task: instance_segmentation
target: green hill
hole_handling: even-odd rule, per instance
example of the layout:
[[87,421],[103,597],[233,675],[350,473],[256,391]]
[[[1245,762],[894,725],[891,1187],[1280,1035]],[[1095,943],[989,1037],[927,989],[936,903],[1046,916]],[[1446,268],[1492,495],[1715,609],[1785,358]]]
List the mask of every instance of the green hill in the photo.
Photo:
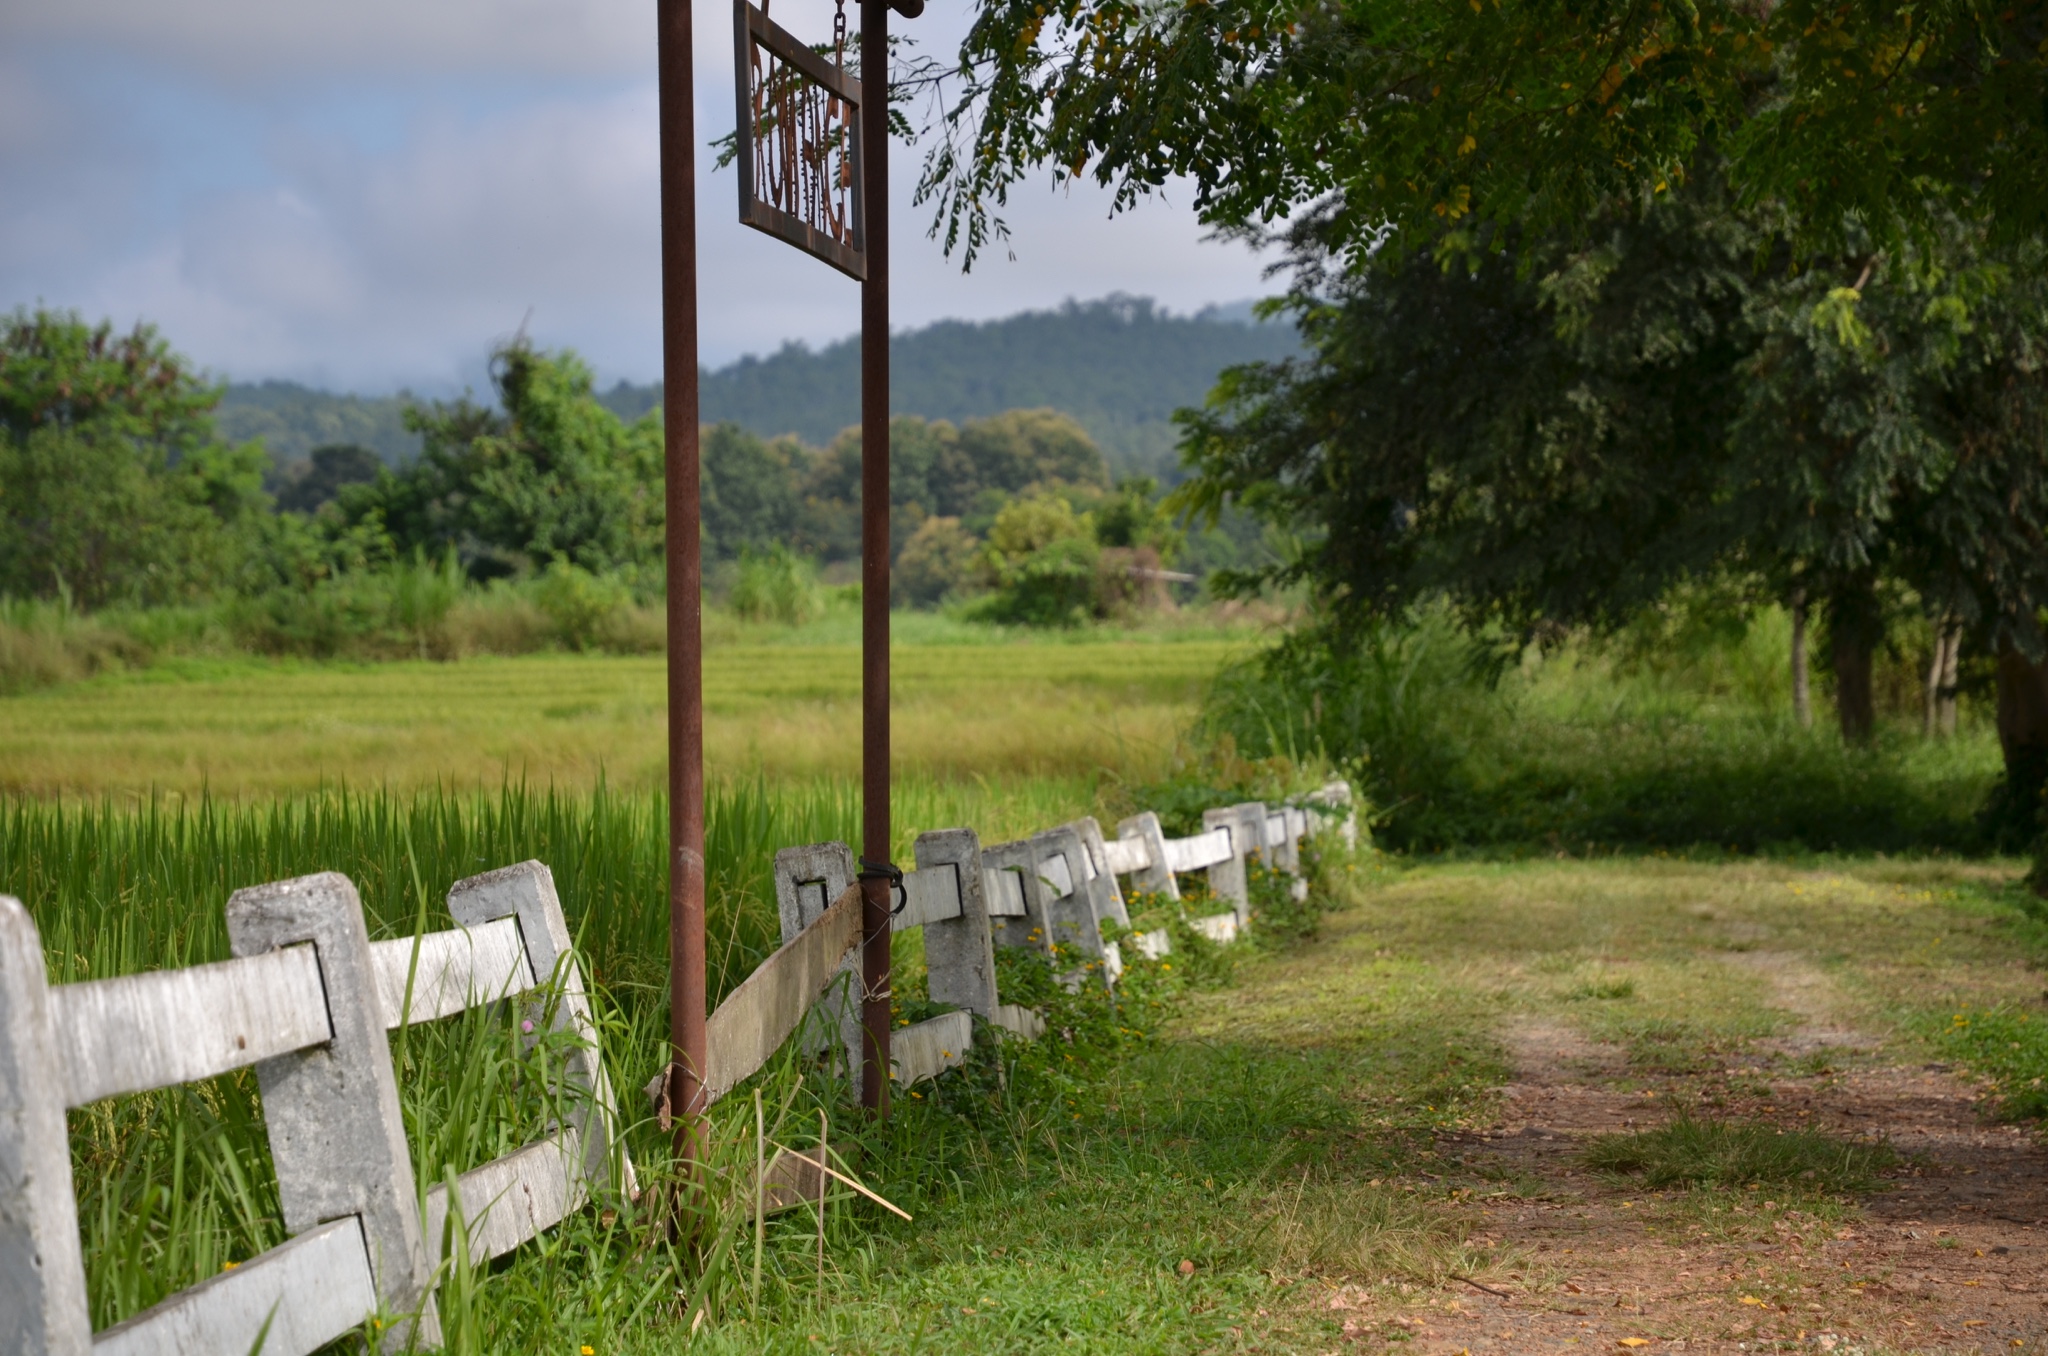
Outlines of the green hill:
[[[899,334],[892,340],[892,403],[896,412],[958,421],[1020,408],[1052,407],[1072,415],[1095,438],[1114,470],[1178,479],[1171,412],[1201,401],[1224,366],[1285,355],[1297,346],[1292,327],[1251,323],[1245,306],[1175,317],[1144,298],[1114,296],[986,322],[946,321]],[[794,342],[767,357],[750,357],[702,375],[701,402],[706,422],[731,421],[765,436],[790,433],[819,446],[858,418],[859,345],[852,336],[814,351]],[[322,442],[358,442],[397,462],[417,452],[418,442],[398,421],[404,397],[333,396],[288,383],[231,386],[220,413],[223,431],[235,439],[262,436],[280,460],[297,459]],[[660,401],[660,384],[637,386],[621,382],[602,396],[623,417],[636,418]]]

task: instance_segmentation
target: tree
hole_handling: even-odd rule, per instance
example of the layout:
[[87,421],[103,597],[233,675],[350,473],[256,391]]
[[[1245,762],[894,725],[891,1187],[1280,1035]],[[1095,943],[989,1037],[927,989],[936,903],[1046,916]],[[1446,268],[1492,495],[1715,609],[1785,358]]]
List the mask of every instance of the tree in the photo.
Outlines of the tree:
[[291,464],[292,473],[277,495],[277,506],[280,510],[312,513],[336,498],[344,486],[373,482],[384,468],[382,460],[370,448],[351,444],[328,444],[313,448],[304,462]]
[[547,355],[521,341],[497,350],[491,365],[501,411],[463,400],[409,410],[407,424],[424,438],[421,458],[402,470],[385,472],[369,485],[345,487],[340,501],[349,522],[380,521],[401,554],[418,550],[433,558],[455,549],[472,576],[487,577],[531,571],[558,557],[594,573],[658,568],[663,515],[660,424],[653,414],[627,427],[593,396],[590,370],[570,351]]
[[21,309],[0,322],[0,592],[49,597],[64,592],[87,608],[117,601],[161,603],[199,596],[230,584],[242,567],[265,502],[260,481],[266,457],[259,443],[228,447],[216,437],[210,415],[220,396],[148,325],[118,335],[108,323],[90,326],[74,313]]
[[789,545],[795,538],[801,521],[803,483],[811,469],[809,452],[791,438],[765,440],[733,423],[721,423],[705,431],[702,441],[702,520],[707,558],[735,559],[745,550]]
[[[1293,562],[1254,576],[1311,582],[1341,619],[1397,615],[1429,598],[1450,598],[1471,622],[1502,622],[1529,637],[1560,626],[1614,627],[1682,581],[1736,571],[1780,596],[1823,600],[1844,736],[1869,736],[1871,654],[1884,637],[1880,591],[1896,582],[1948,625],[1968,625],[1986,648],[2041,660],[2048,577],[2039,528],[2048,512],[2040,356],[2048,328],[2036,246],[1999,250],[1961,220],[1943,217],[1936,249],[1794,261],[1780,215],[1740,211],[1700,181],[1643,208],[1615,207],[1587,233],[1406,261],[1365,275],[1344,271],[1314,219],[1295,232],[1300,263],[1290,300],[1310,343],[1304,359],[1228,372],[1208,410],[1184,416],[1195,476],[1182,501],[1208,513],[1233,500],[1315,534]],[[2042,769],[2048,772],[2048,701],[2043,704]],[[2009,750],[2011,779],[2030,777]]]
[[1039,169],[1113,186],[1119,208],[1175,179],[1190,179],[1204,220],[1229,225],[1274,221],[1327,199],[1339,212],[1337,239],[1354,258],[1389,241],[1394,250],[1428,249],[1446,224],[1523,228],[1535,238],[1575,228],[1616,200],[1642,201],[1684,182],[1707,145],[1727,152],[1743,200],[1787,204],[1803,241],[1833,249],[1858,224],[1889,245],[1926,232],[1946,195],[2024,236],[2048,220],[2048,0],[1960,0],[1930,8],[1912,0],[1642,3],[1637,0],[1540,0],[1525,4],[1344,0],[1315,5],[1259,0],[1198,0],[1160,7],[1122,0],[986,0],[960,51],[961,87],[945,113],[946,136],[927,159],[919,201],[935,200],[946,245],[972,257],[1007,232],[999,214],[1013,185]]

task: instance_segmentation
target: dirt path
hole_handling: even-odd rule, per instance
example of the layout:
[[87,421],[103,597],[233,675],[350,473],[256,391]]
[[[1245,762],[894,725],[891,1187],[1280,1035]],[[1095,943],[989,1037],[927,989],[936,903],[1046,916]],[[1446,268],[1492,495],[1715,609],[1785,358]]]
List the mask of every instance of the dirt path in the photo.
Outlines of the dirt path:
[[[1768,1005],[1789,1016],[1788,1028],[1723,1054],[1718,1067],[1668,1074],[1632,1065],[1629,1049],[1591,1040],[1575,1026],[1550,1017],[1525,1016],[1502,1033],[1514,1065],[1495,1126],[1449,1142],[1474,1232],[1511,1261],[1480,1287],[1459,1282],[1397,1298],[1382,1290],[1347,1289],[1330,1296],[1351,1341],[1367,1350],[1486,1353],[1609,1350],[1908,1352],[2048,1352],[2048,1156],[2017,1128],[1987,1123],[1972,1085],[1944,1066],[1899,1063],[1878,1038],[1847,1023],[1829,977],[1793,952],[1753,952],[1722,957],[1765,981]],[[1711,1215],[1688,1197],[1627,1190],[1576,1165],[1590,1136],[1662,1123],[1679,1099],[1712,1106],[1712,1115],[1885,1139],[1905,1158],[1886,1190],[1844,1216],[1788,1208],[1759,1192]]]

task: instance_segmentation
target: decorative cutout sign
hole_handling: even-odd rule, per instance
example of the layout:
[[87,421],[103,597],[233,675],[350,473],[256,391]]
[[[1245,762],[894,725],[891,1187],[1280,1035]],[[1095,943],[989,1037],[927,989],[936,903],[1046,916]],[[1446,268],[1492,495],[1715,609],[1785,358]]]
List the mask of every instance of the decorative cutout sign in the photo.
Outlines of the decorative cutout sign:
[[866,279],[860,142],[861,82],[778,26],[747,0],[735,0],[735,34],[739,208],[741,222],[795,245],[858,280]]

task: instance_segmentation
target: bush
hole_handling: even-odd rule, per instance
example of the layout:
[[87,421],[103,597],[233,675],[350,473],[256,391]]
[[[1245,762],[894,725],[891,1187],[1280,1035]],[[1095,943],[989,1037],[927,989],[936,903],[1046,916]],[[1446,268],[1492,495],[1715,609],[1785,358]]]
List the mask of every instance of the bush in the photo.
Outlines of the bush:
[[824,609],[816,564],[780,545],[761,551],[749,549],[741,554],[729,604],[737,615],[748,620],[800,624],[821,615]]
[[614,629],[615,620],[633,604],[630,592],[618,578],[596,575],[558,557],[532,587],[535,604],[552,625],[554,636],[565,647],[579,652],[598,647],[600,640]]
[[892,585],[898,602],[931,607],[971,586],[981,542],[962,526],[959,517],[927,517],[904,546],[892,569]]
[[1197,738],[1246,759],[1328,760],[1365,792],[1382,817],[1381,840],[1406,851],[1513,845],[1579,849],[1622,845],[1753,850],[1779,846],[1823,850],[1973,849],[1981,842],[1973,815],[1998,776],[1997,747],[1981,727],[1956,740],[1929,742],[1898,727],[1866,747],[1845,747],[1831,728],[1801,729],[1785,710],[1749,694],[1762,686],[1739,676],[1754,665],[1754,636],[1732,638],[1733,655],[1701,661],[1695,687],[1670,674],[1636,672],[1589,642],[1577,641],[1539,657],[1460,630],[1441,614],[1424,613],[1407,624],[1345,633],[1310,628],[1220,675],[1205,704]]
[[110,668],[147,663],[151,649],[134,637],[99,619],[82,616],[71,607],[69,597],[61,594],[54,603],[0,597],[0,695],[11,695],[82,678]]

